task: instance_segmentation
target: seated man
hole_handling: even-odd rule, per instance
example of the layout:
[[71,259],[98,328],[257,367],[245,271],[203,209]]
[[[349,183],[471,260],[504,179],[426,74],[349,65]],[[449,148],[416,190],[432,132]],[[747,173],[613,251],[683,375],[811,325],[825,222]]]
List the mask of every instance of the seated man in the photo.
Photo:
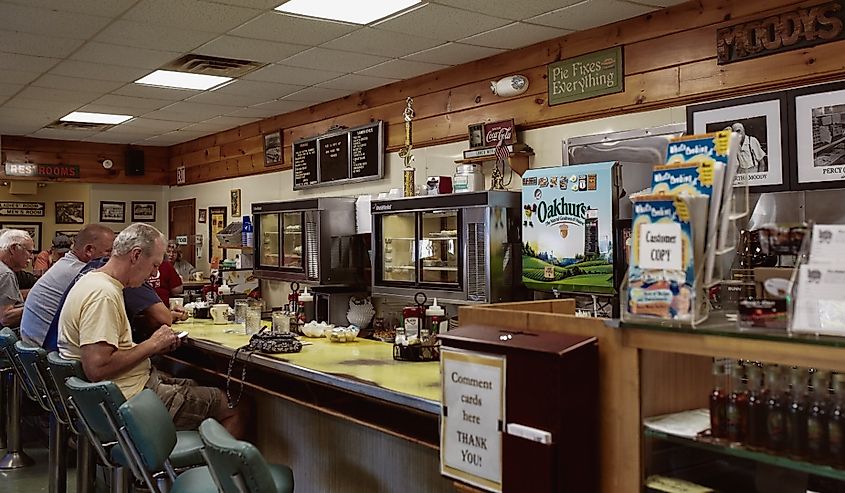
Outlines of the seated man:
[[33,241],[25,231],[13,229],[8,229],[0,235],[0,324],[5,327],[19,327],[22,315],[24,298],[20,290],[15,272],[22,270],[26,267],[32,257],[32,251],[34,247]]
[[168,408],[178,429],[195,429],[204,418],[215,417],[236,437],[243,437],[245,424],[243,413],[229,408],[227,399],[221,389],[197,386],[190,381],[164,377],[151,367],[150,356],[166,353],[178,347],[180,342],[174,331],[166,323],[157,329],[149,339],[139,344],[132,343],[130,323],[123,306],[123,287],[140,287],[148,277],[155,274],[164,256],[165,242],[163,235],[155,228],[146,224],[136,223],[123,230],[116,238],[110,259],[104,266],[85,275],[71,288],[60,314],[58,343],[60,354],[66,358],[80,360],[86,375],[91,381],[112,380],[129,400],[146,387],[154,390]]
[[21,338],[27,343],[38,346],[43,344],[52,320],[58,312],[63,295],[88,261],[110,253],[115,233],[108,227],[98,224],[90,224],[80,230],[71,250],[58,260],[54,264],[35,284],[30,291],[25,304],[21,324]]

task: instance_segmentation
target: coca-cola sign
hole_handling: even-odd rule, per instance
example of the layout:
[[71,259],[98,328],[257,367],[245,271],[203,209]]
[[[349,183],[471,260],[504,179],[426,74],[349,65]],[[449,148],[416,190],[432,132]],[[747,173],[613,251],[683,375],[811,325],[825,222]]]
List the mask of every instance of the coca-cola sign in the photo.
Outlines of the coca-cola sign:
[[516,141],[515,136],[515,129],[513,119],[498,122],[485,123],[483,128],[484,138],[484,146],[497,146],[500,140],[502,140],[504,145],[512,144]]

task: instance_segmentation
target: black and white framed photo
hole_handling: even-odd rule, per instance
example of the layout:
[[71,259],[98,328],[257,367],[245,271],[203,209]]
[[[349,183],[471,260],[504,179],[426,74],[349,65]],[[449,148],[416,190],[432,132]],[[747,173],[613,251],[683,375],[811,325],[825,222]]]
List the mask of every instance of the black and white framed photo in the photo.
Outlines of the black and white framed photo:
[[793,188],[799,190],[833,188],[845,188],[845,81],[836,83],[813,86],[788,91],[789,101],[789,116],[791,123],[790,145],[795,164],[792,170]]
[[79,231],[61,230],[63,231],[57,231],[55,232],[55,236],[63,235],[64,236],[68,237],[72,242],[74,241],[76,236],[78,235]]
[[198,210],[198,222],[201,223],[206,223],[207,217],[207,209],[203,208],[199,209]]
[[283,153],[282,134],[280,130],[278,131],[264,135],[264,156],[265,166],[271,166],[281,164],[283,161]]
[[57,201],[55,204],[55,224],[85,224],[84,207],[84,202],[70,201]]
[[125,223],[125,209],[126,203],[124,202],[110,201],[100,201],[100,211],[99,218],[100,222],[121,223]]
[[149,201],[131,201],[131,218],[132,222],[155,222],[156,218],[156,203]]
[[0,229],[16,229],[26,231],[32,239],[34,244],[34,248],[33,252],[37,253],[41,251],[41,239],[42,223],[10,222],[0,222]]
[[734,182],[735,186],[747,183],[754,192],[782,191],[789,188],[789,174],[786,170],[786,165],[789,161],[789,148],[784,129],[787,128],[787,94],[782,92],[752,96],[687,106],[687,121],[688,133],[693,134],[709,133],[728,129],[740,134],[739,165]]

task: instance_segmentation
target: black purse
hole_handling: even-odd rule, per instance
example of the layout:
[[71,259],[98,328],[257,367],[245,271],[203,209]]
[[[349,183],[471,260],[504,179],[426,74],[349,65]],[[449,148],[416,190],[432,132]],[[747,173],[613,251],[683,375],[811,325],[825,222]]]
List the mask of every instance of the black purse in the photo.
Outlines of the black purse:
[[270,354],[293,353],[300,352],[302,348],[302,343],[291,333],[273,333],[265,328],[251,336],[247,344],[236,349],[233,353],[228,366],[226,382],[226,393],[229,409],[233,408],[238,405],[243,393],[246,376],[246,363],[245,361],[242,368],[240,388],[236,399],[233,401],[230,390],[232,371],[238,354],[242,351],[253,353],[257,351],[263,353]]

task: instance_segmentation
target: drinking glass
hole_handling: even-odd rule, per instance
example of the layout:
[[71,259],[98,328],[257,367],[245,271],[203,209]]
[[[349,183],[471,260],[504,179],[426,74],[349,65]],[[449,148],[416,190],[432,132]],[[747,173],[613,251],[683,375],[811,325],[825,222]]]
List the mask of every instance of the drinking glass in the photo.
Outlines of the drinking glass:
[[246,308],[245,325],[245,331],[246,335],[251,335],[255,334],[259,332],[261,328],[261,311],[260,307],[255,306],[251,306]]
[[240,299],[235,301],[234,305],[235,311],[235,318],[234,322],[240,324],[245,323],[246,311],[248,304],[248,299]]
[[286,333],[290,332],[290,315],[284,311],[278,310],[272,312],[272,329],[274,333]]

